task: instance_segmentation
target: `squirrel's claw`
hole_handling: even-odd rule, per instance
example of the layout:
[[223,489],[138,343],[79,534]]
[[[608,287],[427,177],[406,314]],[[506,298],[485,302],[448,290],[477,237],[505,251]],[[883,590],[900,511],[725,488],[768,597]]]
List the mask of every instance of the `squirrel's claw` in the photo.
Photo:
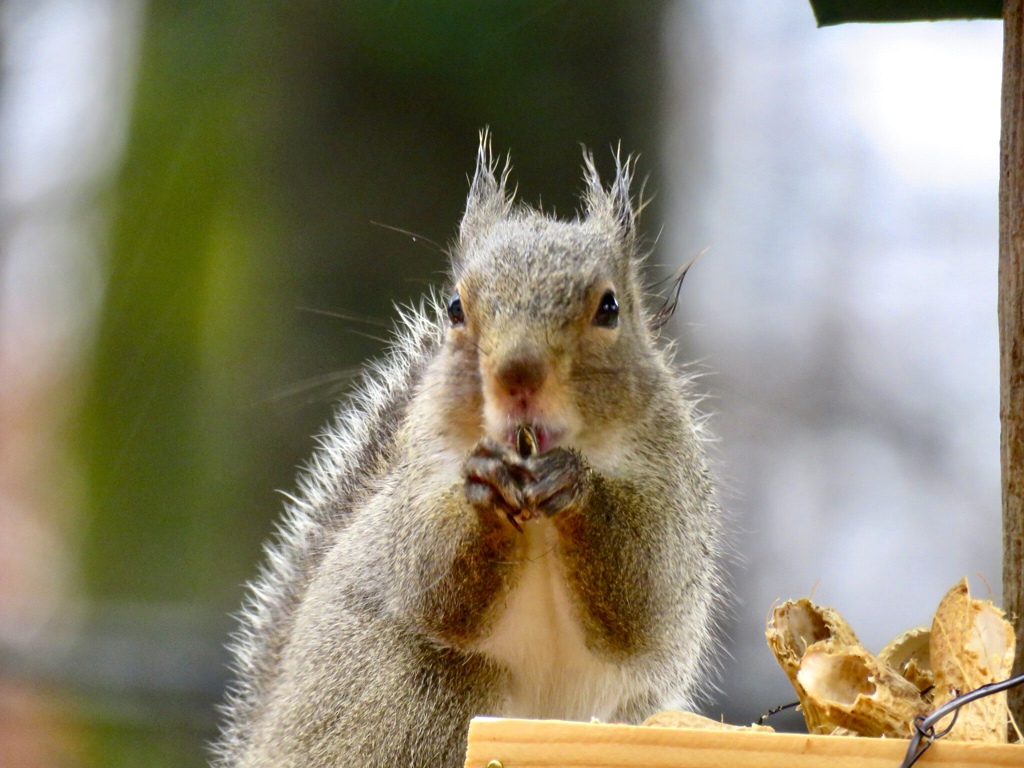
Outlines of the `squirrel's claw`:
[[524,485],[523,494],[527,507],[550,517],[577,503],[584,490],[586,467],[582,458],[577,452],[562,448],[556,448],[525,460],[527,467],[535,478]]
[[550,517],[577,503],[584,490],[586,467],[582,458],[577,452],[559,447],[524,458],[509,447],[489,440],[482,440],[466,460],[466,498],[477,508],[499,511],[517,531],[522,532],[523,523],[538,515]]
[[510,448],[489,440],[484,440],[470,453],[465,466],[465,494],[470,503],[479,509],[497,511],[517,530],[522,532],[522,523],[532,517],[523,494],[523,485],[535,480],[533,473],[523,465],[522,461]]

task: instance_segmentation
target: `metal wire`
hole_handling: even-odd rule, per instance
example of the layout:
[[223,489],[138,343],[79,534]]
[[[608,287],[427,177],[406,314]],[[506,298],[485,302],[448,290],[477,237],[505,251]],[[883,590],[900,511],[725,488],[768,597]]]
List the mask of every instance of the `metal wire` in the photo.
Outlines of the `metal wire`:
[[797,701],[777,706],[770,709],[766,712],[760,715],[757,722],[757,725],[764,725],[766,719],[786,710],[797,707],[798,707],[801,702]]
[[[914,731],[904,760],[899,768],[910,768],[932,744],[934,740],[942,737],[949,733],[955,723],[961,707],[976,700],[1008,689],[1024,683],[1024,674],[1003,681],[988,684],[956,697],[940,707],[926,717],[919,716],[914,719]],[[954,715],[953,719],[943,731],[935,733],[936,724],[951,713]]]

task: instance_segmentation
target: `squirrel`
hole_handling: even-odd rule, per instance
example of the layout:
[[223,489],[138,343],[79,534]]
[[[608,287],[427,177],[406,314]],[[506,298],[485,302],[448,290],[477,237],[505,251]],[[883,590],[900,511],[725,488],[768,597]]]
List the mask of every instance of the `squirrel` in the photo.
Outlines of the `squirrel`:
[[487,130],[482,132],[466,207],[451,254],[451,298],[404,309],[389,356],[371,369],[327,432],[268,551],[268,562],[251,586],[233,649],[238,678],[225,706],[226,720],[214,760],[220,768],[462,766],[469,720],[476,715],[637,723],[664,706],[689,706],[703,676],[721,593],[722,516],[703,448],[704,429],[689,378],[673,368],[671,347],[659,342],[654,313],[646,307],[636,221],[642,204],[630,198],[634,161],[615,154],[616,178],[607,189],[585,149],[583,212],[567,222],[517,202],[508,188],[509,160],[499,172]]

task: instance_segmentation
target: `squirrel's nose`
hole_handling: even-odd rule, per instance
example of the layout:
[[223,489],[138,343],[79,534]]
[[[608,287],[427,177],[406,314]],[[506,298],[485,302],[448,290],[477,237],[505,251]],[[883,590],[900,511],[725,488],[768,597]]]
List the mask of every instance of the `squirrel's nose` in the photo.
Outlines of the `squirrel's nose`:
[[497,382],[511,397],[529,397],[536,393],[542,386],[547,375],[547,366],[542,359],[534,357],[516,357],[504,361],[498,368],[496,374]]

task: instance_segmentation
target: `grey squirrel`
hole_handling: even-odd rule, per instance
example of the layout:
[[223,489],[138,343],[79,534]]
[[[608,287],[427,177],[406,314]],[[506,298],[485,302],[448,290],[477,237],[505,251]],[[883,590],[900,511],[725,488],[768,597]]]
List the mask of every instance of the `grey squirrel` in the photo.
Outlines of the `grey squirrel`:
[[638,722],[661,707],[689,704],[704,668],[720,591],[721,516],[702,447],[702,427],[686,377],[675,371],[645,303],[629,162],[616,159],[617,177],[606,189],[588,152],[584,152],[584,211],[576,221],[564,222],[515,202],[492,154],[489,136],[483,131],[466,208],[452,252],[452,298],[403,312],[390,355],[366,374],[361,389],[340,412],[306,473],[245,605],[234,649],[239,679],[229,697],[215,764],[225,768],[462,766],[468,722],[475,715]]

